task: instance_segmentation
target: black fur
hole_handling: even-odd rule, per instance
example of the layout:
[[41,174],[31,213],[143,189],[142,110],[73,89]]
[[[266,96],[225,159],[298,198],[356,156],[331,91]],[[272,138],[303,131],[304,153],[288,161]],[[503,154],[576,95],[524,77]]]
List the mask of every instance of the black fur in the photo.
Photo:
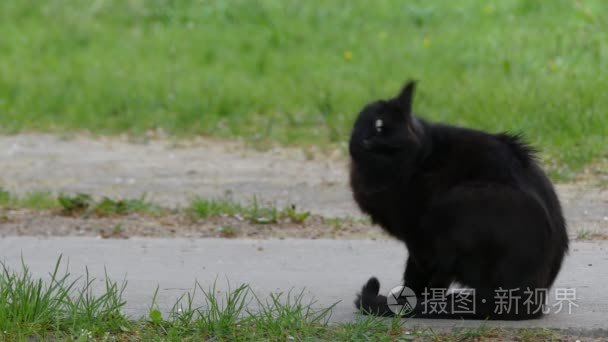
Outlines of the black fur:
[[[355,122],[349,145],[351,160],[351,185],[354,197],[361,210],[370,216],[372,221],[406,244],[409,253],[403,283],[417,293],[419,304],[410,315],[417,317],[500,319],[519,320],[539,317],[542,313],[533,313],[522,306],[525,298],[523,291],[550,288],[559,271],[568,247],[568,238],[560,204],[552,185],[535,160],[535,151],[518,136],[506,133],[491,134],[475,130],[428,122],[415,117],[411,111],[415,84],[409,81],[396,98],[373,102],[364,108]],[[424,288],[448,288],[453,281],[476,290],[477,307],[475,314],[426,314],[420,304]],[[380,283],[373,277],[364,287],[356,302],[357,308],[367,313],[391,316],[385,297],[379,294]],[[495,299],[497,289],[509,289],[520,296],[518,312],[497,313]],[[545,298],[541,295],[535,305],[541,305]]]

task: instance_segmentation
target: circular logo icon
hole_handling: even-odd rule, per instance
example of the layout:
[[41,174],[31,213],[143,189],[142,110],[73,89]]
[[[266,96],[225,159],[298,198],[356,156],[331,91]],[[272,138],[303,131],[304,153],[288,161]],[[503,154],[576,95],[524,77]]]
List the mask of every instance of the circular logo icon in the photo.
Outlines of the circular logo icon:
[[390,290],[387,296],[387,304],[390,310],[397,315],[406,315],[413,311],[417,303],[417,299],[416,295],[413,290],[407,287],[403,286],[399,286]]

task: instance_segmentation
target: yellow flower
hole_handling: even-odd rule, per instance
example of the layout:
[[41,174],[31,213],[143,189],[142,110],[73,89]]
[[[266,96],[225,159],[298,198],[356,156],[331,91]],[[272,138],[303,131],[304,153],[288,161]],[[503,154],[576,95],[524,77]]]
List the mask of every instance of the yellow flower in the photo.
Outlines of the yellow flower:
[[353,55],[352,51],[348,50],[346,51],[344,51],[343,56],[346,61],[348,61],[352,60],[353,56]]
[[547,67],[550,72],[556,72],[560,69],[561,65],[561,60],[557,59],[553,59],[555,60],[549,60],[547,63]]
[[487,15],[491,15],[495,13],[496,12],[496,8],[492,5],[487,5],[483,8],[483,12]]
[[428,48],[431,46],[431,42],[432,43],[430,38],[426,37],[424,37],[422,41],[422,44],[424,48]]

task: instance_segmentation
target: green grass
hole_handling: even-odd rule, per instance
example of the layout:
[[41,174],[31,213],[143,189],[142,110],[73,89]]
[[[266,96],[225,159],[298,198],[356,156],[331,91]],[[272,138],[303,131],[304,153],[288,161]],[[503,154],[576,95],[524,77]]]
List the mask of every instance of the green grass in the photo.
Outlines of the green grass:
[[94,214],[97,216],[118,216],[127,215],[135,213],[144,214],[156,214],[167,210],[156,205],[146,200],[145,195],[139,198],[129,199],[114,199],[107,197],[103,197],[100,201],[95,201],[91,195],[80,193],[73,195],[61,194],[57,197],[57,201],[61,207],[62,213],[66,215],[83,215]]
[[95,214],[99,216],[115,216],[126,215],[134,213],[146,214],[156,213],[162,210],[161,208],[147,201],[144,197],[132,199],[121,199],[117,200],[105,197],[95,205],[94,210]]
[[608,235],[602,233],[597,231],[582,229],[577,232],[576,239],[579,240],[597,240],[604,239],[608,238]]
[[116,216],[127,215],[135,213],[144,214],[154,214],[169,210],[160,207],[146,200],[145,196],[139,198],[129,199],[113,199],[105,197],[98,201],[94,200],[91,195],[82,193],[73,195],[65,194],[54,195],[50,192],[46,191],[40,191],[30,192],[20,196],[13,194],[6,190],[0,187],[0,208],[17,209],[50,210],[58,210],[65,215],[88,215],[93,214],[99,216]]
[[64,213],[67,214],[75,214],[83,212],[89,209],[93,206],[93,199],[91,195],[79,193],[79,194],[74,195],[60,194],[57,198],[57,200],[61,206]]
[[105,197],[96,202],[91,195],[81,193],[73,195],[60,194],[57,198],[58,203],[60,204],[62,213],[68,215],[84,215],[93,213],[98,216],[116,216],[127,215],[135,213],[144,214],[151,214],[163,211],[160,207],[151,203],[146,200],[145,196],[133,199],[113,199]]
[[38,191],[30,192],[22,196],[17,196],[7,191],[0,187],[0,208],[22,208],[38,210],[53,209],[57,208],[58,204],[54,196],[50,192],[44,191]]
[[93,340],[174,341],[190,340],[237,341],[298,341],[309,340],[332,341],[386,341],[421,340],[454,341],[494,339],[517,339],[529,341],[559,340],[561,336],[556,332],[545,329],[522,329],[510,331],[488,327],[483,324],[476,328],[462,329],[449,332],[435,332],[429,329],[409,331],[404,328],[404,321],[399,318],[385,319],[372,316],[357,316],[353,322],[334,324],[328,323],[334,305],[322,307],[313,301],[305,300],[304,291],[271,294],[265,299],[258,298],[245,283],[230,289],[222,295],[214,283],[206,287],[196,281],[192,290],[183,294],[169,310],[164,312],[156,304],[158,289],[151,297],[151,303],[147,316],[135,318],[126,316],[123,312],[126,302],[123,297],[128,282],[117,283],[107,278],[107,273],[102,281],[90,277],[88,270],[82,278],[71,275],[66,267],[64,272],[61,256],[46,279],[34,277],[23,261],[20,269],[14,271],[2,263],[0,274],[0,340],[60,340],[89,341]]
[[261,203],[255,196],[248,205],[242,204],[229,199],[218,199],[196,198],[191,201],[190,205],[186,210],[193,218],[200,219],[205,219],[210,217],[227,216],[240,217],[254,224],[273,224],[283,220],[287,220],[294,223],[302,223],[311,216],[309,211],[298,211],[294,205],[280,209],[273,205],[268,205]]
[[219,216],[223,215],[232,216],[244,211],[243,206],[233,201],[226,199],[218,199],[216,200],[199,197],[192,200],[188,209],[192,216],[199,218],[207,218],[213,216]]
[[99,295],[94,294],[93,287],[94,279],[90,278],[88,272],[82,279],[74,279],[68,272],[60,273],[61,259],[60,257],[51,273],[48,281],[33,278],[25,263],[19,272],[14,272],[3,264],[0,276],[0,331],[10,339],[22,339],[28,337],[52,336],[56,333],[76,336],[84,331],[98,337],[108,331],[119,331],[130,323],[120,310],[125,303],[121,297],[127,283],[119,284],[105,279],[103,293]]
[[532,143],[546,150],[545,158],[554,175],[568,177],[587,162],[606,154],[608,127],[605,61],[608,57],[608,3],[602,0],[573,1],[567,0],[544,1],[512,0],[486,2],[471,0],[444,2],[381,0],[372,5],[364,0],[342,2],[279,0],[140,1],[24,0],[0,1],[0,126],[6,133],[25,130],[62,131],[84,129],[102,133],[141,133],[158,127],[178,136],[198,134],[295,144],[344,143],[357,110],[369,100],[393,95],[408,76],[421,81],[415,107],[426,118],[495,131],[522,131]]
[[230,238],[238,236],[240,230],[238,228],[231,226],[223,226],[220,228],[220,232],[221,236],[228,238]]
[[[0,187],[0,209],[13,209],[56,210],[64,215],[86,217],[92,215],[100,217],[121,216],[133,214],[156,215],[172,212],[187,215],[194,219],[204,219],[225,216],[236,217],[244,219],[253,224],[274,224],[287,221],[293,223],[300,224],[307,220],[312,214],[307,211],[300,211],[293,205],[281,208],[262,202],[256,196],[245,205],[227,198],[222,199],[194,198],[186,208],[174,210],[151,203],[143,196],[139,198],[125,199],[113,199],[106,196],[97,201],[89,194],[82,193],[74,194],[60,194],[56,197],[50,192],[41,191],[27,193],[21,196],[16,195]],[[228,237],[235,236],[239,231],[233,227],[227,226],[222,228],[221,234]],[[332,222],[342,220],[327,218]]]

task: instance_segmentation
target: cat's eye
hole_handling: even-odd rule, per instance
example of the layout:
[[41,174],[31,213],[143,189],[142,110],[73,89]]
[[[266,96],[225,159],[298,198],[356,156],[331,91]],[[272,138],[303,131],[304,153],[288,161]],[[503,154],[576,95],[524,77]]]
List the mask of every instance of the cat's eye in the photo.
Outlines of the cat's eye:
[[377,119],[375,122],[375,128],[378,133],[382,132],[383,125],[383,120],[381,119]]

